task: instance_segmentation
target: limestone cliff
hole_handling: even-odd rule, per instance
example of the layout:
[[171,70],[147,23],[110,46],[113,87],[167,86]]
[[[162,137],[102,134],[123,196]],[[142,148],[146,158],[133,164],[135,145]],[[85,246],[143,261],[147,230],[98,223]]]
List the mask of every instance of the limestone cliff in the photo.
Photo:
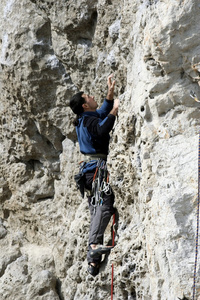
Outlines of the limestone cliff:
[[[192,293],[195,247],[198,168],[198,130],[200,114],[200,104],[190,97],[190,89],[200,98],[199,84],[200,80],[200,0],[21,0],[0,0],[0,110],[1,114],[0,157],[0,299],[19,300],[91,300],[110,299],[111,264],[114,263],[114,300],[163,300],[192,299]],[[82,200],[76,189],[73,177],[78,171],[78,163],[81,159],[74,128],[72,122],[74,117],[68,106],[70,97],[78,90],[83,90],[95,96],[100,105],[107,91],[107,75],[114,73],[116,81],[115,96],[121,99],[119,115],[112,136],[108,163],[111,174],[111,182],[115,192],[118,221],[116,236],[116,246],[102,268],[100,274],[94,278],[87,274],[86,256],[89,219],[86,199]],[[105,243],[111,239],[110,225],[105,235]],[[197,285],[197,296],[200,297],[200,291]],[[197,277],[200,273],[198,266]]]

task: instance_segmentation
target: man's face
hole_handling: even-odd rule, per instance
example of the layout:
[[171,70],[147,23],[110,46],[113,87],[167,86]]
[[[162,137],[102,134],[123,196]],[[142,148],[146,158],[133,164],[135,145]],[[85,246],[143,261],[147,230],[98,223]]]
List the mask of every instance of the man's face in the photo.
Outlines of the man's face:
[[94,96],[91,96],[87,94],[83,94],[82,96],[85,100],[85,104],[82,104],[87,106],[83,107],[92,111],[95,111],[97,109],[98,105],[96,101],[94,100]]

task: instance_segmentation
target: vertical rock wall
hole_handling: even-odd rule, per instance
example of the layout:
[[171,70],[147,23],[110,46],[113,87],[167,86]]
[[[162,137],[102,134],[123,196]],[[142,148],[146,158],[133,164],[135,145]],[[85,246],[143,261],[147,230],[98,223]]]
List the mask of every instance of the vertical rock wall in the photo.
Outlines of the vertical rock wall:
[[[0,110],[1,114],[0,125],[0,244],[1,248],[0,265],[0,299],[19,300],[53,300],[110,299],[111,264],[114,263],[114,300],[163,300],[192,299],[193,271],[194,267],[197,195],[198,139],[200,105],[190,97],[190,90],[194,91],[200,99],[200,64],[200,5],[198,0],[134,0],[55,0],[1,0],[0,7]],[[73,177],[78,171],[78,163],[81,159],[74,128],[72,122],[74,117],[68,107],[70,96],[80,89],[92,94],[101,102],[107,91],[106,77],[113,72],[116,80],[116,97],[120,97],[121,103],[119,114],[111,139],[109,161],[112,185],[115,191],[118,222],[116,237],[116,246],[102,267],[100,274],[94,278],[87,274],[86,250],[89,225],[89,216],[86,199],[82,200],[75,188]],[[105,243],[111,239],[110,225],[105,236]],[[196,295],[200,297],[198,286]],[[200,271],[198,266],[197,277]]]

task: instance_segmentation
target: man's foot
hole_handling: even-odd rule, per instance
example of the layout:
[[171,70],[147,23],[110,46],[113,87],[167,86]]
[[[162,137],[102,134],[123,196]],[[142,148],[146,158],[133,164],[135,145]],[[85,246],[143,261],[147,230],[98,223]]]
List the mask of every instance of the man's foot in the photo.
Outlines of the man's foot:
[[99,271],[99,265],[98,265],[91,263],[88,265],[88,269],[87,269],[89,273],[93,276],[94,276],[98,275]]
[[94,258],[98,257],[103,254],[109,253],[110,251],[113,247],[111,246],[95,245],[95,248],[92,248],[90,245],[90,249],[89,251],[90,257]]

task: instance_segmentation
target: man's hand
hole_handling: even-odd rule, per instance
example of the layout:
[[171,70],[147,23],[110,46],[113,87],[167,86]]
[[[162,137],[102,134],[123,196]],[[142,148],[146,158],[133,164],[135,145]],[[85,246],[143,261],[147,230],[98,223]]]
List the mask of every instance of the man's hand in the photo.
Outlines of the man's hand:
[[115,99],[114,102],[113,108],[110,112],[110,114],[115,115],[113,116],[117,116],[119,105],[119,99]]
[[106,99],[109,100],[113,100],[114,96],[114,92],[115,80],[111,81],[111,79],[113,76],[113,74],[111,74],[110,76],[109,74],[107,81],[108,87],[108,91]]

